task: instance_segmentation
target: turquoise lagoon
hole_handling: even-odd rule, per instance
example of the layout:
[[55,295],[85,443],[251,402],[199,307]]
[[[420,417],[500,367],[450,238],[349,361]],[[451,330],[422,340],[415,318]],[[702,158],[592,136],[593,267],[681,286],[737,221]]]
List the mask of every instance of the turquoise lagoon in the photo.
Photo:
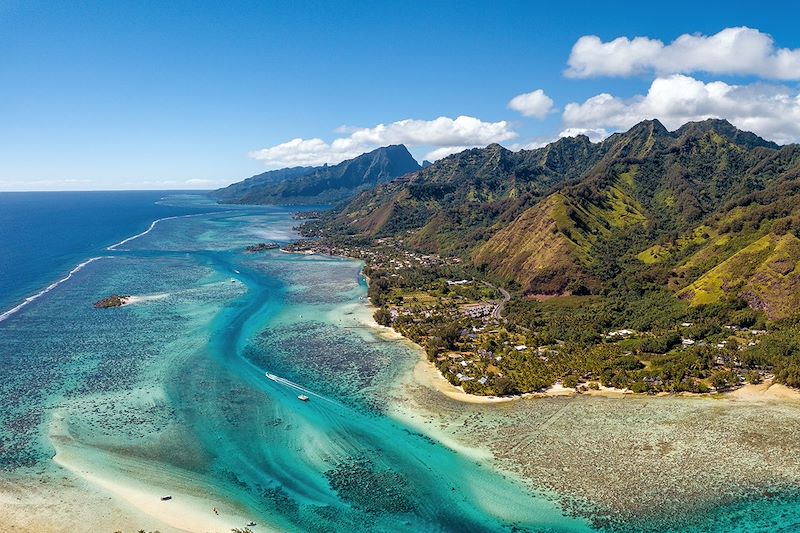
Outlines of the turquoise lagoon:
[[[186,495],[208,512],[229,507],[267,529],[290,531],[504,531],[588,531],[585,522],[565,516],[553,500],[494,470],[487,455],[447,446],[391,415],[388,408],[396,383],[406,380],[420,355],[407,344],[382,340],[365,322],[365,288],[357,261],[274,252],[243,254],[245,245],[270,240],[285,242],[295,237],[290,211],[278,208],[220,208],[193,198],[179,198],[176,204],[209,211],[160,221],[139,236],[104,250],[67,280],[0,321],[0,346],[3,368],[0,396],[5,407],[0,415],[0,475],[19,478],[49,475],[77,476],[93,490],[114,492],[113,485],[134,486],[157,502],[162,494]],[[109,294],[133,295],[135,302],[120,309],[96,310],[92,303]],[[265,371],[281,376],[277,382],[265,378]],[[299,393],[311,397],[309,402],[298,401]],[[129,524],[129,531],[149,525]]]
[[[387,337],[371,327],[359,262],[321,256],[243,252],[244,246],[263,241],[286,242],[296,237],[289,209],[217,206],[193,195],[115,198],[116,208],[132,210],[116,227],[105,228],[96,242],[66,246],[26,279],[19,264],[12,270],[28,292],[6,292],[2,314],[55,281],[70,278],[0,320],[0,531],[229,530],[255,520],[254,531],[523,531],[535,532],[616,531],[793,531],[800,527],[800,464],[800,402],[749,402],[707,398],[552,398],[488,405],[454,402],[413,379],[421,353],[408,343]],[[135,296],[132,305],[99,311],[91,304],[113,293]],[[3,233],[0,246],[21,240]],[[17,286],[6,276],[3,287]]]

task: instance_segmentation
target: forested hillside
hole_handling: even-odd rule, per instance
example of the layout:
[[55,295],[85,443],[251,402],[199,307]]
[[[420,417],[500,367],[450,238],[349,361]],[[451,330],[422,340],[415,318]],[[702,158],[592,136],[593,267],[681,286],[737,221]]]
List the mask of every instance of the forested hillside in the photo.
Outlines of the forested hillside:
[[267,172],[210,193],[211,197],[225,203],[293,205],[307,204],[333,204],[347,200],[359,192],[421,168],[403,144],[383,147],[331,166],[289,168]]
[[599,294],[618,284],[619,277],[646,276],[670,288],[676,296],[698,304],[732,296],[739,297],[777,317],[792,307],[794,264],[798,259],[793,232],[800,218],[795,199],[800,162],[799,146],[780,147],[720,120],[706,120],[669,132],[657,121],[647,121],[594,145],[585,137],[563,138],[541,149],[513,152],[496,145],[455,154],[419,171],[361,194],[316,227],[330,235],[355,235],[370,238],[402,235],[406,246],[417,251],[459,256],[492,277],[532,295]]
[[[767,379],[800,387],[800,238],[800,145],[778,146],[720,120],[706,120],[669,132],[657,121],[647,121],[594,145],[586,137],[564,138],[540,149],[512,152],[497,145],[465,151],[354,197],[351,202],[302,227],[337,253],[365,258],[370,279],[370,299],[379,307],[375,317],[420,344],[445,377],[468,392],[491,395],[542,390],[557,382],[584,390],[602,384],[641,392],[722,390]],[[490,297],[480,291],[492,287],[505,288],[509,301],[500,304],[500,290]]]

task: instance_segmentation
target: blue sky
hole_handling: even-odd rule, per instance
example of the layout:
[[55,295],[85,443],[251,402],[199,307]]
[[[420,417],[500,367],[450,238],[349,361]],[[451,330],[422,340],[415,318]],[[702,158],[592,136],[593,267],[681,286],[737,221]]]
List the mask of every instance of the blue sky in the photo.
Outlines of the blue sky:
[[[800,47],[800,7],[754,8],[752,4],[727,3],[723,10],[702,2],[641,3],[553,2],[541,6],[531,2],[49,2],[0,0],[0,190],[210,188],[285,164],[331,161],[387,141],[412,139],[411,152],[420,159],[496,139],[512,149],[536,145],[580,129],[597,139],[636,120],[663,113],[668,127],[682,119],[731,114],[732,122],[784,143],[800,139],[800,131],[783,119],[794,116],[799,77],[792,53]],[[775,66],[762,69],[762,57],[748,58],[722,72],[713,72],[716,58],[694,66],[691,50],[656,51],[651,44],[659,39],[666,46],[683,34],[712,36],[726,28],[751,27],[745,38],[773,38]],[[507,106],[513,97],[540,89],[553,102],[551,110],[536,106],[531,117]],[[577,40],[592,35],[600,39],[587,44],[580,75],[564,75]],[[624,43],[607,58],[601,45],[620,37],[647,36],[648,42]],[[389,126],[407,118],[416,122]],[[603,93],[610,98],[589,100]],[[297,145],[282,144],[300,138]]]

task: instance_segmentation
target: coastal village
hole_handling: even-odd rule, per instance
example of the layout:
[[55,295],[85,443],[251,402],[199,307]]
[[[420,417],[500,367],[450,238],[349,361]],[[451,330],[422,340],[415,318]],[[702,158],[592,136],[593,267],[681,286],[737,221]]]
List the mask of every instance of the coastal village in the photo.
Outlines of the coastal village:
[[[429,359],[451,384],[470,394],[494,396],[555,391],[591,392],[603,389],[621,392],[658,393],[688,392],[701,393],[730,390],[746,383],[759,383],[773,378],[768,366],[754,362],[750,353],[767,333],[766,329],[737,324],[723,324],[719,332],[709,332],[703,324],[684,322],[677,324],[666,335],[638,331],[628,328],[610,329],[599,333],[597,341],[588,346],[565,339],[547,338],[505,305],[513,298],[508,292],[481,278],[479,273],[464,266],[460,258],[417,253],[405,247],[402,239],[378,238],[368,244],[332,243],[314,239],[301,240],[284,247],[286,252],[333,255],[359,259],[365,262],[364,273],[369,282],[369,299],[376,308],[375,319],[380,324],[394,329],[423,348]],[[574,303],[582,297],[566,297],[532,304],[544,307]]]

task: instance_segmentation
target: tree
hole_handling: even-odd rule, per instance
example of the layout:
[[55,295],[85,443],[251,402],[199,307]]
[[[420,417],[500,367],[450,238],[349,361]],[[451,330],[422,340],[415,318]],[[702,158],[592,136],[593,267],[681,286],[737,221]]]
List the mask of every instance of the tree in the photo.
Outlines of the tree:
[[722,391],[727,390],[738,383],[738,376],[730,370],[726,369],[722,369],[713,373],[711,377],[711,383],[717,391]]
[[373,316],[376,322],[381,325],[386,326],[391,326],[392,322],[391,312],[385,307],[381,307],[375,311]]
[[436,336],[432,336],[426,341],[425,348],[428,358],[432,361],[438,356],[441,351],[447,347],[447,343],[440,337]]
[[762,381],[761,377],[758,372],[752,370],[747,373],[746,378],[747,382],[751,384],[758,384]]
[[456,346],[456,342],[460,339],[461,335],[461,325],[457,322],[450,322],[443,327],[441,331],[441,337],[444,341],[449,349],[454,349]]
[[497,395],[500,396],[513,394],[517,391],[514,383],[511,379],[506,376],[498,376],[493,379],[491,383],[492,387]]
[[573,374],[568,375],[563,377],[562,382],[563,387],[568,388],[576,388],[579,382],[579,377]]

